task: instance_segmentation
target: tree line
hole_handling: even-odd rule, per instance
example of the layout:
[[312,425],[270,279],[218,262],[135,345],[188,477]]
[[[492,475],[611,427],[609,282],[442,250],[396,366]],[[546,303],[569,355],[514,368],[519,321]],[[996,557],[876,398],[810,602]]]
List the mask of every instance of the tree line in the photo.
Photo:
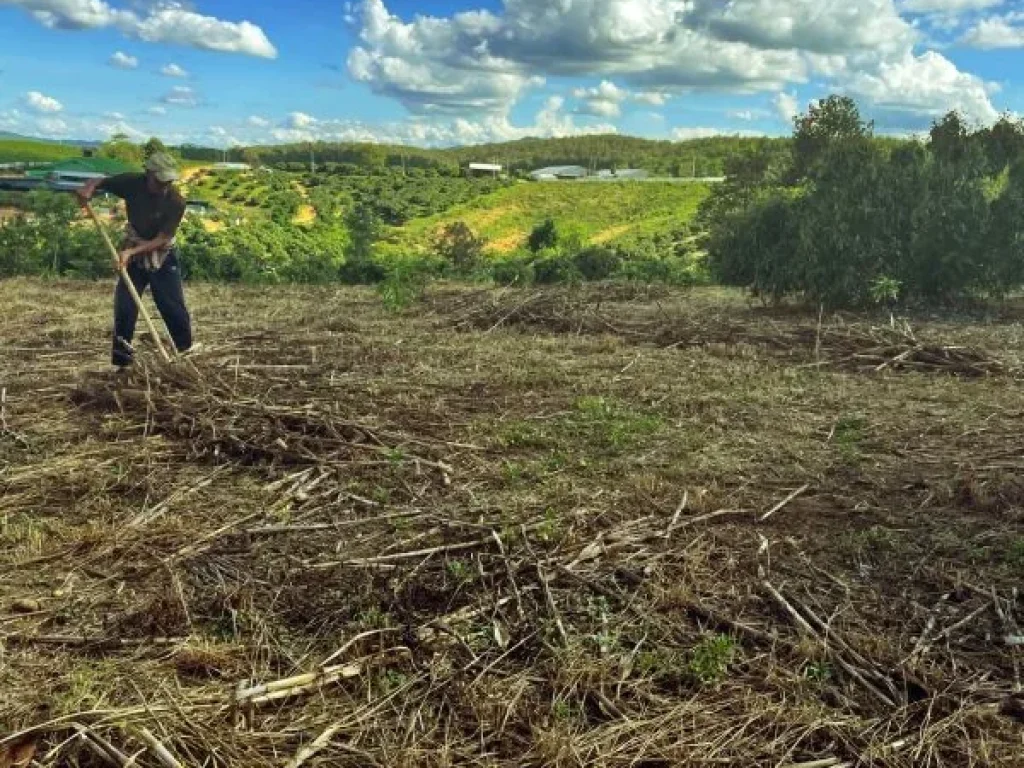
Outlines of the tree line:
[[726,159],[738,152],[755,151],[786,153],[789,139],[729,137],[725,136],[679,141],[653,140],[610,134],[547,139],[529,138],[509,142],[443,149],[430,149],[393,145],[361,143],[308,142],[266,146],[238,147],[225,151],[188,145],[176,149],[184,159],[208,162],[220,161],[226,156],[227,160],[296,171],[309,170],[312,165],[326,173],[359,174],[378,174],[390,169],[399,169],[408,174],[451,176],[462,174],[470,162],[498,163],[513,175],[521,175],[542,167],[562,165],[579,165],[591,170],[635,168],[644,169],[655,175],[678,177],[723,175]]
[[707,232],[706,244],[710,272],[719,283],[747,287],[769,301],[793,298],[829,307],[853,307],[877,304],[945,304],[972,299],[1004,296],[1024,284],[1024,125],[1008,115],[986,128],[972,128],[955,111],[934,123],[926,141],[879,141],[851,98],[832,95],[796,118],[789,153],[772,156],[756,151],[728,159],[726,180],[705,203],[698,219]]

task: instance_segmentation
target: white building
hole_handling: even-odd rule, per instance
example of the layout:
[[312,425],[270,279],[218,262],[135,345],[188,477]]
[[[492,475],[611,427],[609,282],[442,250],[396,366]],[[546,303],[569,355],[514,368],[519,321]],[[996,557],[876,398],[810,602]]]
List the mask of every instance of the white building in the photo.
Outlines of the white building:
[[617,169],[614,174],[616,178],[623,179],[640,180],[649,178],[649,174],[646,170],[640,169]]
[[467,175],[486,174],[497,176],[502,172],[503,166],[499,164],[479,163],[469,163],[467,171]]
[[581,166],[556,166],[539,169],[531,172],[530,176],[535,180],[551,180],[555,179],[568,180],[572,180],[585,178],[589,175],[587,169]]

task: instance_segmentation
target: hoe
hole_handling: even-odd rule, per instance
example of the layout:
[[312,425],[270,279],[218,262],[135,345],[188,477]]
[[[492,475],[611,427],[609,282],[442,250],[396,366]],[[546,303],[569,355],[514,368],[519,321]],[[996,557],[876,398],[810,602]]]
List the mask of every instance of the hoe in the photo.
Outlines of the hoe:
[[137,306],[152,337],[155,341],[164,362],[171,362],[171,358],[162,342],[159,334],[127,271],[126,267],[121,264],[119,254],[108,233],[90,204],[86,203],[84,208],[97,227],[113,258],[115,266]]

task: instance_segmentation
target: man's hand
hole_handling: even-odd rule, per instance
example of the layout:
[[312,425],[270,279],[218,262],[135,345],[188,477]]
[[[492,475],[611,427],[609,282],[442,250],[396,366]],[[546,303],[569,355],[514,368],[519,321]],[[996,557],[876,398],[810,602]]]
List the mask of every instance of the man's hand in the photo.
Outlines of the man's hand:
[[119,268],[126,268],[130,263],[133,258],[137,255],[137,251],[133,248],[121,250],[118,256],[118,264]]
[[80,205],[84,207],[91,199],[94,195],[98,186],[102,181],[99,179],[95,179],[88,182],[76,190],[76,194]]

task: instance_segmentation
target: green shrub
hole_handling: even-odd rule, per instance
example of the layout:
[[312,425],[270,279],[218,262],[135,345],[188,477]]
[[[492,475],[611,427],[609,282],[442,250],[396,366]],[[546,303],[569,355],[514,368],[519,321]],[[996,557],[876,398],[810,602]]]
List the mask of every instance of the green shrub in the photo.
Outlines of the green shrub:
[[575,283],[581,280],[582,276],[577,266],[573,255],[562,251],[549,250],[538,254],[539,255],[532,263],[535,282],[539,284],[550,284]]
[[437,274],[439,263],[426,259],[399,259],[388,265],[385,279],[378,285],[378,292],[386,308],[392,311],[400,311],[420,299],[431,277]]
[[619,268],[622,260],[619,254],[613,249],[601,246],[591,246],[578,251],[573,258],[576,269],[585,280],[601,280],[611,277]]
[[690,262],[671,256],[663,258],[652,255],[647,255],[634,258],[624,258],[614,276],[632,282],[649,284],[654,283],[661,283],[680,286],[688,286],[704,282],[704,278],[698,276]]
[[692,651],[688,665],[688,671],[696,681],[702,685],[709,686],[720,682],[725,678],[736,651],[735,641],[727,635],[717,635],[717,636],[705,638]]
[[305,229],[266,222],[251,223],[241,227],[232,227],[213,233],[208,232],[194,219],[186,219],[179,233],[179,246],[185,275],[191,279],[252,283],[285,282],[321,283],[337,280],[340,266],[344,263],[345,233],[337,229],[322,229],[314,233]]
[[372,259],[367,260],[347,261],[340,266],[338,276],[341,282],[352,285],[368,285],[381,283],[389,276],[386,268]]
[[500,285],[531,285],[534,281],[534,269],[531,257],[519,255],[495,260],[490,267],[490,273],[493,280]]
[[475,235],[466,223],[462,221],[456,221],[446,226],[434,240],[434,250],[441,258],[458,275],[468,275],[478,269],[483,262],[485,241]]
[[555,248],[558,244],[559,240],[559,234],[555,223],[550,217],[533,228],[527,240],[527,246],[530,251],[534,253],[538,253],[542,251]]

